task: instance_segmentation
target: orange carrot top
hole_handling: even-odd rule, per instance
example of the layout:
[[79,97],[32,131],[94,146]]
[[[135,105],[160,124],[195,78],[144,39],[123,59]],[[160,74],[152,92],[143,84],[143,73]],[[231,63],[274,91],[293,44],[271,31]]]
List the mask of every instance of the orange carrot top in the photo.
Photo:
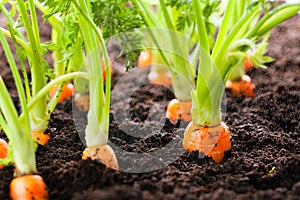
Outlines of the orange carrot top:
[[209,126],[205,127],[196,125],[191,121],[185,131],[183,141],[183,146],[186,150],[191,151],[198,151],[204,153],[206,156],[211,157],[217,163],[221,162],[224,156],[224,152],[231,148],[230,133],[229,129],[223,121],[219,125],[213,126]]
[[[8,151],[8,143],[4,140],[0,138],[0,159],[3,159],[7,157]],[[0,164],[0,169],[4,168],[2,167],[4,166]]]
[[138,66],[143,69],[145,69],[149,67],[152,63],[153,61],[153,57],[151,53],[152,52],[146,51],[142,51],[138,58]]
[[44,181],[41,176],[37,175],[26,175],[18,177],[17,177],[13,179],[10,185],[10,192],[9,194],[12,200],[34,200],[32,199],[41,200],[48,200],[48,193],[46,185]]
[[[66,99],[70,98],[74,93],[74,87],[72,83],[67,83],[69,84],[64,84],[61,90],[60,97],[59,95],[58,103],[61,103],[62,102]],[[59,85],[57,85],[53,87],[49,92],[49,94],[51,99],[54,98],[58,91],[59,87]]]

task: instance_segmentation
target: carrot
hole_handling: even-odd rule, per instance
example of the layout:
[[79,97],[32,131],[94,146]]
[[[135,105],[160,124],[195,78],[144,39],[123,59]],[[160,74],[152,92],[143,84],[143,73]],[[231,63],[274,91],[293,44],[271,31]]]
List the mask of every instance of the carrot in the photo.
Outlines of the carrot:
[[243,75],[241,79],[242,80],[237,81],[233,81],[227,80],[225,87],[231,91],[231,93],[232,93],[239,97],[241,96],[250,97],[254,98],[255,96],[255,90],[254,92],[255,87],[253,83],[252,84],[251,79],[249,76],[245,75]]
[[182,119],[187,122],[191,121],[192,120],[191,115],[191,110],[192,102],[190,101],[179,101],[176,99],[172,99],[168,105],[166,113],[166,118],[167,118],[174,124],[178,121],[176,120]]
[[77,109],[82,112],[88,111],[89,109],[90,98],[89,94],[82,94],[76,93],[74,97],[74,101]]
[[250,56],[247,52],[246,56],[246,60],[245,58],[244,63],[243,65],[245,70],[248,71],[252,69],[253,68],[253,64],[250,59]]
[[186,122],[188,122],[192,120],[191,111],[192,105],[192,101],[182,101],[180,102],[181,108],[181,119],[182,119]]
[[181,116],[181,111],[180,102],[176,99],[174,99],[170,101],[167,108],[166,114],[166,118],[168,118],[173,124],[177,122],[177,120],[179,120]]
[[142,51],[140,55],[139,54],[138,62],[138,66],[143,69],[145,69],[149,67],[152,63],[153,61],[153,57],[151,53],[152,52],[146,51]]
[[159,72],[161,73],[153,71],[148,74],[148,79],[150,83],[160,85],[167,87],[171,86],[172,85],[171,76],[169,72]]
[[217,163],[221,162],[224,156],[224,152],[231,148],[230,133],[228,126],[222,121],[219,125],[213,126],[197,126],[191,121],[189,125],[188,125],[184,134],[183,142],[183,146],[186,150],[190,151],[194,151],[198,150],[200,152],[204,153],[206,156],[211,157]]
[[107,168],[112,168],[118,170],[119,168],[118,162],[114,152],[112,148],[109,145],[105,144],[106,145],[101,145],[90,147],[85,149],[83,153],[82,158],[84,160],[88,158],[89,158],[93,159],[91,160],[100,159],[103,164],[106,165]]
[[39,200],[48,200],[48,193],[46,185],[41,176],[37,175],[23,175],[25,176],[20,176],[13,179],[10,184],[10,191],[9,195],[12,200],[34,200],[32,199]]
[[[67,83],[69,84],[64,84],[62,88],[62,90],[59,97],[58,102],[59,103],[63,102],[66,99],[70,98],[74,93],[74,87],[72,83]],[[58,89],[59,89],[59,85],[54,86],[49,92],[49,95],[51,99],[55,97],[56,94]]]
[[[8,143],[4,140],[0,138],[0,158],[3,159],[7,157],[8,151]],[[0,169],[1,169],[5,166],[2,165],[0,165]]]
[[[106,80],[106,74],[105,63],[104,58],[101,58],[101,62],[102,72],[103,79]],[[109,65],[111,74],[112,76],[112,72],[113,72],[111,63]]]
[[45,145],[50,139],[50,135],[48,134],[46,134],[42,131],[38,132],[32,131],[31,133],[33,138],[41,145]]

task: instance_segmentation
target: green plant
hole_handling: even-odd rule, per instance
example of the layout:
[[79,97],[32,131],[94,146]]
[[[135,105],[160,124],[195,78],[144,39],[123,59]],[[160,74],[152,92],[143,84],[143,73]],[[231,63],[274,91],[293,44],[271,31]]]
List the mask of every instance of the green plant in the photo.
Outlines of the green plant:
[[[58,101],[58,95],[50,101],[48,103],[48,98],[47,93],[55,84],[59,84],[81,75],[86,76],[81,73],[73,73],[62,76],[48,83],[47,82],[48,77],[53,77],[49,67],[43,56],[51,46],[50,44],[40,42],[39,30],[38,25],[34,2],[31,0],[25,3],[24,1],[18,0],[16,4],[11,1],[1,3],[1,11],[7,19],[7,29],[1,27],[0,31],[12,40],[21,66],[25,89],[26,103],[28,105],[31,131],[33,135],[39,138],[39,142],[44,144],[48,140],[49,136],[44,133],[48,125],[48,121]],[[5,8],[5,3],[9,4],[13,7],[10,12]],[[20,31],[20,27],[26,28],[24,34]],[[12,18],[15,16],[19,16],[16,21]],[[26,63],[28,63],[29,71],[27,69]],[[31,79],[27,78],[30,76],[27,74],[30,73]],[[20,118],[23,119],[23,113]],[[30,15],[27,15],[29,11]]]
[[[197,39],[197,27],[195,21],[195,14],[193,11],[191,1],[180,1],[176,0],[172,1],[166,1],[160,0],[155,4],[157,11],[155,12],[152,11],[152,0],[148,4],[144,1],[132,1],[134,5],[140,9],[140,14],[144,20],[148,28],[150,28],[149,33],[152,37],[152,49],[156,44],[158,49],[153,49],[155,57],[160,57],[158,63],[154,63],[155,68],[160,68],[160,64],[164,64],[170,72],[172,79],[172,84],[176,98],[179,100],[179,104],[175,104],[181,108],[173,108],[174,103],[169,105],[167,111],[167,116],[174,124],[180,117],[178,116],[171,116],[172,110],[181,109],[181,116],[186,121],[191,121],[191,116],[189,110],[191,106],[191,92],[195,87],[195,83],[196,71],[195,67],[199,55],[197,50],[200,46],[195,46]],[[212,45],[213,41],[212,37],[215,29],[212,23],[212,17],[216,12],[220,2],[218,1],[201,1],[201,5],[205,11],[204,21],[207,33],[210,37],[209,38],[210,45]],[[164,37],[159,36],[164,31]]]
[[[222,16],[219,31],[217,32],[214,44],[211,46],[209,33],[205,21],[204,7],[201,5],[200,1],[192,0],[193,15],[197,37],[195,37],[199,47],[196,55],[200,55],[197,78],[195,88],[192,78],[194,73],[188,72],[192,67],[192,60],[189,61],[189,54],[185,51],[177,51],[178,39],[176,35],[170,41],[171,50],[174,55],[168,60],[168,55],[164,50],[163,42],[159,42],[157,35],[150,33],[154,42],[169,68],[172,74],[172,79],[175,95],[184,100],[192,98],[192,108],[191,110],[192,120],[186,130],[182,145],[189,150],[197,150],[213,158],[216,162],[220,162],[224,155],[224,151],[231,148],[229,129],[222,121],[221,104],[224,91],[224,85],[234,67],[242,59],[244,59],[245,52],[254,45],[262,38],[268,36],[268,32],[278,24],[296,14],[300,8],[300,4],[284,4],[272,7],[270,2],[261,0],[259,1],[253,1],[249,4],[248,0],[236,1],[224,1],[224,12]],[[133,0],[134,5],[140,8],[140,13],[148,27],[156,27],[150,11],[146,8],[142,1]],[[168,13],[165,1],[161,0],[159,2],[164,14],[168,29],[174,30],[171,21],[171,17]],[[180,94],[175,91],[179,81],[185,91]],[[181,66],[176,75],[187,82],[180,81],[176,78],[175,65]],[[259,62],[270,61],[264,57]],[[184,45],[180,45],[180,49],[185,49]],[[262,43],[262,50],[266,43]]]
[[22,110],[22,119],[18,114],[18,112],[1,77],[0,78],[0,124],[9,140],[9,148],[6,158],[0,159],[0,163],[3,165],[9,165],[13,164],[15,167],[15,177],[12,181],[10,187],[10,197],[13,199],[30,199],[35,198],[44,199],[48,199],[48,192],[45,184],[43,180],[37,173],[35,155],[36,146],[31,134],[30,119],[30,114],[28,109],[26,95],[22,83],[22,81],[12,54],[3,32],[0,31],[0,40],[11,68],[16,85]]

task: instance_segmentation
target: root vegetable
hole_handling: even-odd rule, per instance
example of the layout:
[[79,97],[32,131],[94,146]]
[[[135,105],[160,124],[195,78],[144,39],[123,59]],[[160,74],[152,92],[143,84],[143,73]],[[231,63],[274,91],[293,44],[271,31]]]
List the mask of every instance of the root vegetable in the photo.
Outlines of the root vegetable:
[[[66,99],[70,98],[74,93],[74,87],[72,83],[67,83],[69,84],[64,84],[62,88],[62,90],[59,97],[58,102],[59,103],[63,102]],[[52,88],[49,92],[49,94],[51,99],[54,98],[58,91],[59,87],[59,85],[56,85],[56,86]]]
[[82,159],[85,159],[90,158],[94,160],[96,159],[100,159],[103,164],[106,165],[107,168],[112,168],[118,170],[119,168],[118,162],[115,154],[113,150],[109,145],[105,144],[106,145],[101,145],[90,147],[85,149],[82,156]]
[[138,59],[138,66],[143,69],[145,69],[149,67],[152,63],[153,61],[153,57],[151,53],[147,51],[142,51]]
[[224,152],[231,148],[230,133],[228,126],[223,122],[215,126],[209,126],[205,127],[196,125],[191,121],[185,131],[183,141],[183,146],[186,150],[190,151],[194,151],[198,150],[198,151],[203,153],[207,156],[212,158],[216,163],[220,163],[224,156]]
[[39,200],[48,200],[48,193],[46,185],[41,176],[37,175],[25,175],[23,176],[17,177],[13,179],[10,185],[10,191],[9,195],[12,200],[30,200],[34,199]]
[[[5,140],[1,139],[0,140],[0,159],[3,159],[7,157],[8,151],[8,144]],[[4,168],[3,167],[3,165],[0,165],[0,169]]]

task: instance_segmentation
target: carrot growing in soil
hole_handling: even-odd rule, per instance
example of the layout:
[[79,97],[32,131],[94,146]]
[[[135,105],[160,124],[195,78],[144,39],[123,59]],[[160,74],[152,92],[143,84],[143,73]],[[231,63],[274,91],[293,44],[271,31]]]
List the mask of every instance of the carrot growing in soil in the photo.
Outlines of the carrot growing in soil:
[[153,63],[152,63],[150,71],[148,75],[148,79],[150,83],[160,85],[167,87],[169,87],[172,85],[171,74],[165,62],[158,51],[153,51]]
[[[159,70],[163,71],[163,74],[170,74],[175,95],[177,99],[170,102],[167,108],[166,116],[172,123],[176,123],[180,118],[188,123],[191,119],[191,109],[192,103],[191,92],[195,87],[195,83],[196,71],[195,67],[198,60],[198,52],[199,46],[196,45],[197,35],[197,29],[194,25],[194,20],[190,17],[194,15],[192,8],[191,1],[176,1],[168,2],[161,0],[155,5],[158,12],[152,12],[152,5],[148,6],[146,2],[141,0],[137,1],[135,0],[131,2],[137,7],[140,8],[140,15],[145,22],[148,28],[153,29],[149,31],[153,41],[148,43],[154,46],[148,49],[154,49],[157,54],[153,59],[158,58],[159,62],[154,62],[154,66],[157,63],[165,66],[162,67],[158,66],[156,70],[153,70],[157,79],[159,79]],[[216,8],[219,6],[219,1],[214,1],[210,2],[206,1],[203,6],[206,8],[207,12],[205,16],[205,25],[210,26],[210,18],[212,14],[216,12]],[[212,29],[207,30],[210,36],[213,32]],[[162,75],[163,77],[167,77],[167,75]]]
[[[35,4],[40,11],[44,14],[44,19],[46,20],[51,24],[52,30],[51,34],[52,38],[51,43],[53,47],[52,51],[54,74],[53,78],[56,77],[56,78],[68,73],[72,72],[77,72],[82,68],[81,64],[83,63],[84,57],[82,45],[82,39],[79,35],[77,25],[78,22],[74,13],[70,13],[67,17],[60,15],[50,8],[43,3],[39,2],[38,0],[34,0]],[[70,82],[66,82],[61,84],[55,85],[49,92],[50,99],[58,98],[57,103],[61,103],[66,99],[71,98],[75,93],[74,85]],[[80,109],[84,108],[85,111],[89,109],[86,106],[86,101],[82,101],[82,97],[89,96],[85,94],[89,91],[87,91],[87,81],[85,80],[80,82],[76,82],[75,86],[78,90],[74,99],[76,106]],[[79,84],[82,89],[80,91]],[[84,105],[82,107],[81,101]]]
[[23,87],[20,75],[6,39],[2,31],[0,31],[0,39],[1,43],[9,62],[17,88],[22,111],[22,117],[18,116],[17,110],[1,77],[0,78],[0,124],[9,141],[9,150],[6,158],[0,159],[0,163],[6,165],[13,164],[15,167],[15,176],[10,185],[10,198],[14,200],[24,199],[25,200],[35,199],[48,200],[48,193],[45,182],[43,181],[42,177],[37,174],[35,155],[36,146],[31,134],[30,117],[27,105],[26,95]]
[[259,44],[255,44],[250,41],[247,41],[248,45],[251,46],[250,52],[249,50],[245,53],[241,53],[241,57],[244,57],[244,60],[242,59],[234,66],[230,73],[227,81],[225,87],[230,90],[230,92],[239,97],[241,96],[250,97],[254,98],[255,96],[255,86],[252,82],[250,76],[246,75],[246,71],[252,69],[255,65],[255,67],[259,67],[264,69],[268,68],[263,64],[271,62],[274,60],[272,58],[268,56],[264,56],[267,46],[268,45],[267,40],[269,36],[268,35],[264,37],[264,39]]
[[[74,87],[72,83],[70,83],[62,85],[61,92],[59,96],[58,103],[60,103],[64,101],[66,99],[70,98],[74,93]],[[49,94],[51,99],[55,97],[56,96],[59,89],[59,85],[57,85],[50,89]]]
[[[53,28],[52,36],[54,39],[54,44],[59,48],[55,48],[55,61],[56,65],[54,65],[55,71],[60,72],[55,74],[61,74],[64,70],[67,74],[71,71],[75,72],[80,71],[86,72],[88,63],[84,60],[85,54],[83,37],[80,32],[78,24],[79,24],[77,14],[70,5],[70,1],[65,1],[61,0],[53,2],[52,0],[45,0],[41,3],[37,0],[35,0],[36,5],[44,14],[44,18],[50,23]],[[116,1],[91,1],[90,9],[93,14],[91,17],[94,22],[101,27],[103,34],[103,38],[107,39],[118,33],[133,29],[134,28],[140,26],[141,22],[126,0],[120,0]],[[78,110],[83,111],[88,111],[90,98],[89,94],[89,84],[87,80],[79,78],[78,78],[73,81],[76,89],[74,97],[75,104]],[[126,66],[129,65],[136,60],[136,52],[130,52],[126,54]],[[101,62],[97,62],[102,66],[102,71],[103,79],[106,80],[106,69],[103,55],[101,55]],[[124,47],[125,50],[129,47],[121,44],[121,56]],[[112,66],[110,63],[111,74],[112,76]],[[58,66],[56,71],[56,66]]]
[[138,67],[142,68],[143,69],[148,69],[150,66],[150,71],[148,75],[148,79],[149,83],[164,86],[169,88],[172,84],[171,79],[171,75],[168,68],[165,63],[159,52],[154,50],[150,51],[151,50],[145,50],[147,51],[142,51],[138,59]]
[[[44,133],[48,126],[49,119],[57,104],[59,98],[59,94],[56,94],[54,98],[49,101],[47,94],[52,87],[59,84],[64,85],[62,84],[78,76],[82,75],[86,77],[87,74],[74,72],[62,75],[47,83],[47,76],[53,76],[49,71],[49,65],[43,57],[43,53],[50,49],[51,45],[41,43],[40,41],[39,30],[34,1],[30,0],[26,2],[18,0],[17,3],[8,1],[0,7],[1,10],[7,20],[8,30],[4,28],[0,27],[1,33],[12,39],[22,70],[22,74],[24,79],[26,102],[28,103],[28,107],[30,119],[31,132],[33,137],[41,144],[46,144],[50,138],[50,135]],[[17,23],[14,19],[16,13],[20,16],[17,20],[25,29],[25,33],[21,32],[18,26],[13,25]],[[26,66],[26,61],[28,62],[31,76],[31,83],[28,77]],[[10,5],[16,12],[12,12],[8,12],[6,8],[6,3]],[[16,64],[10,63],[11,69]],[[21,119],[24,117],[21,114]]]
[[[244,7],[241,1],[228,1],[217,38],[212,50],[210,52],[206,31],[199,31],[200,44],[202,48],[200,52],[200,62],[198,72],[197,84],[196,88],[192,93],[192,120],[188,126],[184,134],[183,143],[184,148],[190,151],[197,150],[212,158],[215,162],[219,163],[224,157],[224,151],[229,150],[231,146],[229,129],[222,120],[221,107],[221,102],[224,91],[224,85],[233,67],[239,62],[241,53],[246,51],[245,47],[249,47],[249,45],[255,43],[277,24],[294,15],[300,10],[300,4],[288,4],[279,6],[275,9],[266,11],[268,13],[259,19],[262,8],[270,8],[269,4],[265,2],[261,2],[248,7]],[[196,22],[199,30],[205,30],[204,22],[202,15],[203,11],[198,1],[193,0],[193,7],[196,14]],[[240,18],[232,21],[232,17],[237,9],[243,10],[243,13]],[[254,19],[258,19],[254,26],[252,24]]]
[[152,54],[149,50],[147,51],[142,51],[139,56],[138,58],[137,65],[141,68],[146,68],[150,67],[150,66],[153,62],[153,58]]
[[[21,22],[25,29],[25,33],[29,41],[27,41],[21,31],[13,25],[15,22],[13,18],[7,10],[6,11],[5,4],[1,6],[1,10],[8,21],[8,30],[1,28],[1,32],[13,40],[17,55],[19,59],[23,74],[24,80],[26,99],[28,103],[46,84],[46,72],[47,64],[42,55],[42,52],[46,51],[46,47],[41,45],[40,41],[39,32],[35,8],[33,1],[31,0],[25,3],[24,1],[18,0],[16,5],[14,2],[6,2],[9,4],[17,11],[20,17],[18,20]],[[56,104],[47,105],[47,97],[45,94],[38,99],[29,112],[32,135],[37,138],[42,145],[49,140],[50,136],[44,133],[48,125],[48,122],[50,115]],[[25,60],[29,62],[31,77],[31,84],[29,81],[25,64]],[[29,17],[28,12],[29,12],[31,17]]]
[[[258,1],[252,4],[246,4],[250,1],[225,1],[226,8],[221,18],[221,24],[219,30],[216,34],[217,37],[212,46],[210,42],[210,35],[204,20],[204,9],[198,0],[192,0],[193,17],[198,37],[196,37],[198,44],[197,55],[200,55],[196,86],[188,90],[189,85],[182,85],[190,94],[192,101],[192,108],[191,110],[192,120],[187,127],[183,139],[183,147],[189,151],[193,151],[197,150],[212,158],[217,163],[221,162],[224,156],[224,152],[231,148],[230,134],[228,126],[222,120],[221,103],[224,92],[225,84],[230,74],[235,66],[244,59],[245,52],[250,48],[253,50],[260,48],[252,48],[262,37],[264,42],[268,36],[268,31],[281,22],[296,14],[300,8],[300,4],[285,4],[275,7],[271,7],[269,2],[263,1]],[[170,16],[165,12],[165,20],[168,21],[168,28],[174,30],[170,21]],[[143,6],[142,1],[131,1],[143,10]],[[161,47],[162,41],[154,43],[158,48],[162,47],[161,51],[168,49],[164,46]],[[186,60],[188,60],[188,54],[174,51]],[[141,13],[144,19],[149,21],[151,26],[151,16]],[[234,18],[236,12],[242,13],[239,17]],[[162,8],[165,7],[164,1],[159,1]],[[171,63],[177,63],[176,59],[172,58]],[[263,50],[266,45],[264,43],[259,50]],[[156,40],[157,35],[152,34],[154,40]],[[265,60],[259,60],[259,64],[264,63]],[[178,113],[178,109],[173,109],[174,113]],[[262,10],[266,14],[261,16]],[[172,77],[173,83],[177,80]],[[184,72],[181,76],[186,78]],[[174,104],[178,107],[178,101]]]
[[[113,35],[139,25],[140,23],[135,14],[134,15],[134,10],[126,6],[127,5],[125,0],[110,2],[100,2],[95,1],[91,2],[86,0],[81,0],[77,1],[72,1],[72,11],[76,12],[79,27],[78,28],[81,37],[82,37],[86,62],[84,60],[84,69],[89,74],[90,78],[86,89],[89,93],[89,110],[87,116],[87,125],[85,131],[85,139],[87,147],[83,153],[83,159],[89,157],[93,159],[99,159],[107,166],[115,169],[119,168],[117,160],[113,150],[108,144],[110,101],[111,79],[111,68],[105,41],[104,38],[108,38]],[[131,61],[136,59],[131,53],[126,55],[126,65]],[[120,21],[124,21],[124,24],[111,24],[111,22]],[[117,11],[117,15],[112,14],[112,10]],[[125,50],[129,47],[125,45]],[[105,77],[100,75],[105,73]],[[137,20],[130,21],[132,18]],[[122,50],[122,41],[121,43],[121,52]],[[110,28],[106,28],[108,24]],[[110,9],[113,7],[117,9]],[[116,16],[118,20],[114,19]]]
[[[85,130],[86,136],[85,136],[87,148],[84,150],[82,159],[86,159],[88,157],[94,159],[99,159],[108,167],[116,169],[119,169],[118,162],[113,150],[107,143],[108,139],[109,125],[110,97],[111,83],[111,71],[109,65],[110,65],[106,45],[104,41],[101,29],[92,21],[92,17],[90,1],[80,0],[77,2],[73,2],[74,7],[78,14],[79,28],[83,38],[87,59],[87,71],[91,78],[89,81],[89,88],[90,104],[87,118],[88,122]],[[103,55],[106,73],[106,81],[101,75],[104,71],[99,63],[101,60],[101,54]],[[104,85],[105,87],[105,94],[104,91]]]
[[[0,159],[3,159],[7,157],[8,153],[8,145],[6,141],[0,138]],[[4,166],[0,164],[0,169],[4,168],[2,167]]]
[[[254,98],[255,94],[255,86],[252,82],[250,77],[245,73],[254,67],[268,68],[263,64],[268,63],[273,61],[273,59],[267,56],[264,56],[268,43],[269,34],[267,34],[261,42],[257,43],[256,44],[256,40],[243,40],[245,46],[249,49],[245,52],[236,52],[235,56],[239,55],[241,59],[238,62],[232,69],[225,86],[229,91],[237,96],[241,96],[250,97]],[[234,11],[234,15],[232,18],[233,23],[243,16],[243,12],[250,6],[251,1],[244,1],[242,4],[238,5]],[[255,25],[255,23],[249,24],[248,30],[252,29]],[[257,21],[259,18],[257,15],[257,19],[254,19],[253,22]],[[240,46],[242,44],[237,44]]]
[[[0,123],[3,129],[9,140],[11,155],[0,162],[7,165],[13,162],[15,166],[15,178],[11,182],[10,187],[10,191],[9,195],[12,200],[17,200],[22,199],[26,200],[35,199],[48,200],[48,193],[46,185],[41,176],[37,175],[35,156],[35,146],[34,141],[31,135],[30,126],[29,114],[25,102],[25,94],[21,95],[23,98],[22,109],[24,114],[22,120],[18,117],[16,109],[14,105],[7,89],[4,84],[4,83],[1,77],[0,82],[0,99],[0,108],[1,112],[0,119]],[[0,33],[1,40],[5,39],[1,33]]]

